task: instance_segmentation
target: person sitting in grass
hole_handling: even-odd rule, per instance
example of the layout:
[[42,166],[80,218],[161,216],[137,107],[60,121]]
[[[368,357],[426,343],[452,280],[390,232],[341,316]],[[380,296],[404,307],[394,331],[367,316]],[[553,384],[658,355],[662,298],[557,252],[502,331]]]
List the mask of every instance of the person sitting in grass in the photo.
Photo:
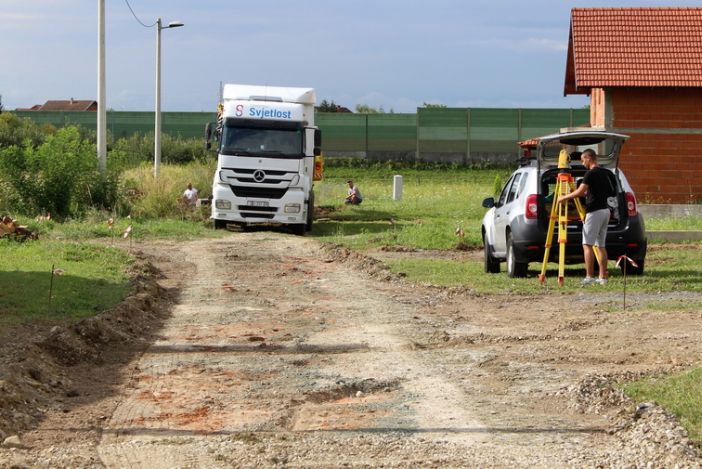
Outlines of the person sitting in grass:
[[363,200],[361,193],[357,186],[355,186],[352,180],[347,180],[348,189],[348,193],[345,199],[345,204],[351,204],[356,205],[360,204]]
[[198,198],[198,193],[197,189],[193,188],[192,183],[188,182],[187,187],[183,193],[182,198],[184,203],[189,207],[196,207],[197,202]]

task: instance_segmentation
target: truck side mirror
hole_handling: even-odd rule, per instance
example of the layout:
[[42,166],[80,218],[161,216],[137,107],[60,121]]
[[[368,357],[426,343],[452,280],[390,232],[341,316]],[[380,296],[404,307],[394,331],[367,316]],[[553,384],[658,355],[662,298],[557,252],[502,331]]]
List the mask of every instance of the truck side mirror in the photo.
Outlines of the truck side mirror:
[[321,155],[321,147],[322,139],[321,130],[319,129],[315,129],[314,132],[314,147],[313,152],[314,156],[318,156]]
[[212,125],[212,124],[213,123],[209,122],[208,122],[205,127],[205,148],[210,151],[211,147]]
[[321,147],[322,141],[322,134],[320,129],[315,129],[314,138],[314,146],[317,147]]

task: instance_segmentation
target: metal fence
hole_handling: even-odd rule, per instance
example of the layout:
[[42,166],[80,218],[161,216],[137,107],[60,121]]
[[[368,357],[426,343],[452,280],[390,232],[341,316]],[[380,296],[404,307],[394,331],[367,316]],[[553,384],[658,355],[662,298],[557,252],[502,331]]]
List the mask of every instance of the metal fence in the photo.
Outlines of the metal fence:
[[[555,132],[562,128],[589,124],[589,109],[503,109],[481,108],[422,108],[411,114],[367,114],[317,113],[315,119],[323,134],[324,153],[331,156],[354,155],[376,160],[411,160],[449,162],[468,165],[477,164],[506,163],[518,156],[518,141]],[[162,132],[186,138],[203,138],[205,123],[215,120],[215,113],[201,112],[163,112],[162,117]],[[153,112],[134,112],[108,111],[107,116],[107,129],[116,139],[136,133],[146,134],[154,131],[154,116]],[[92,130],[96,128],[96,112],[13,111],[16,115],[56,126],[79,125]]]

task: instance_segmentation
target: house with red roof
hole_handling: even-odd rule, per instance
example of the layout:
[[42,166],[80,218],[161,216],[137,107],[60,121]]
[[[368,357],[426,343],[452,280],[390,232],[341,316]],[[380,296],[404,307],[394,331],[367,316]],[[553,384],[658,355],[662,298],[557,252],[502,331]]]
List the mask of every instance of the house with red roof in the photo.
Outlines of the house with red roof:
[[572,9],[564,91],[565,95],[590,94],[591,104],[590,125],[630,135],[630,139],[623,147],[620,164],[641,201],[650,202],[694,203],[702,200],[702,8],[658,7],[654,8],[576,8]]
[[68,100],[48,100],[42,105],[36,104],[30,108],[18,108],[17,111],[93,111],[97,111],[97,101],[91,100],[76,100],[72,98]]

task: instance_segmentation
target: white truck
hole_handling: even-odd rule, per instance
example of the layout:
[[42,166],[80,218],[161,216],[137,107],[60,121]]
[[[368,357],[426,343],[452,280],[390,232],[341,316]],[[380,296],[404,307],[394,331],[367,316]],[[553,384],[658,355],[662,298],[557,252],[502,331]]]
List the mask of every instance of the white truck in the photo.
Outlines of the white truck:
[[[310,88],[277,87],[227,84],[222,89],[222,101],[219,106],[217,127],[214,133],[218,143],[218,163],[213,182],[211,214],[216,229],[226,228],[230,223],[242,226],[265,223],[290,225],[295,234],[302,235],[312,227],[314,201],[313,182],[315,178],[315,157],[321,154],[321,132],[314,125],[315,90]],[[212,129],[209,125],[206,132],[207,146],[211,146]]]

